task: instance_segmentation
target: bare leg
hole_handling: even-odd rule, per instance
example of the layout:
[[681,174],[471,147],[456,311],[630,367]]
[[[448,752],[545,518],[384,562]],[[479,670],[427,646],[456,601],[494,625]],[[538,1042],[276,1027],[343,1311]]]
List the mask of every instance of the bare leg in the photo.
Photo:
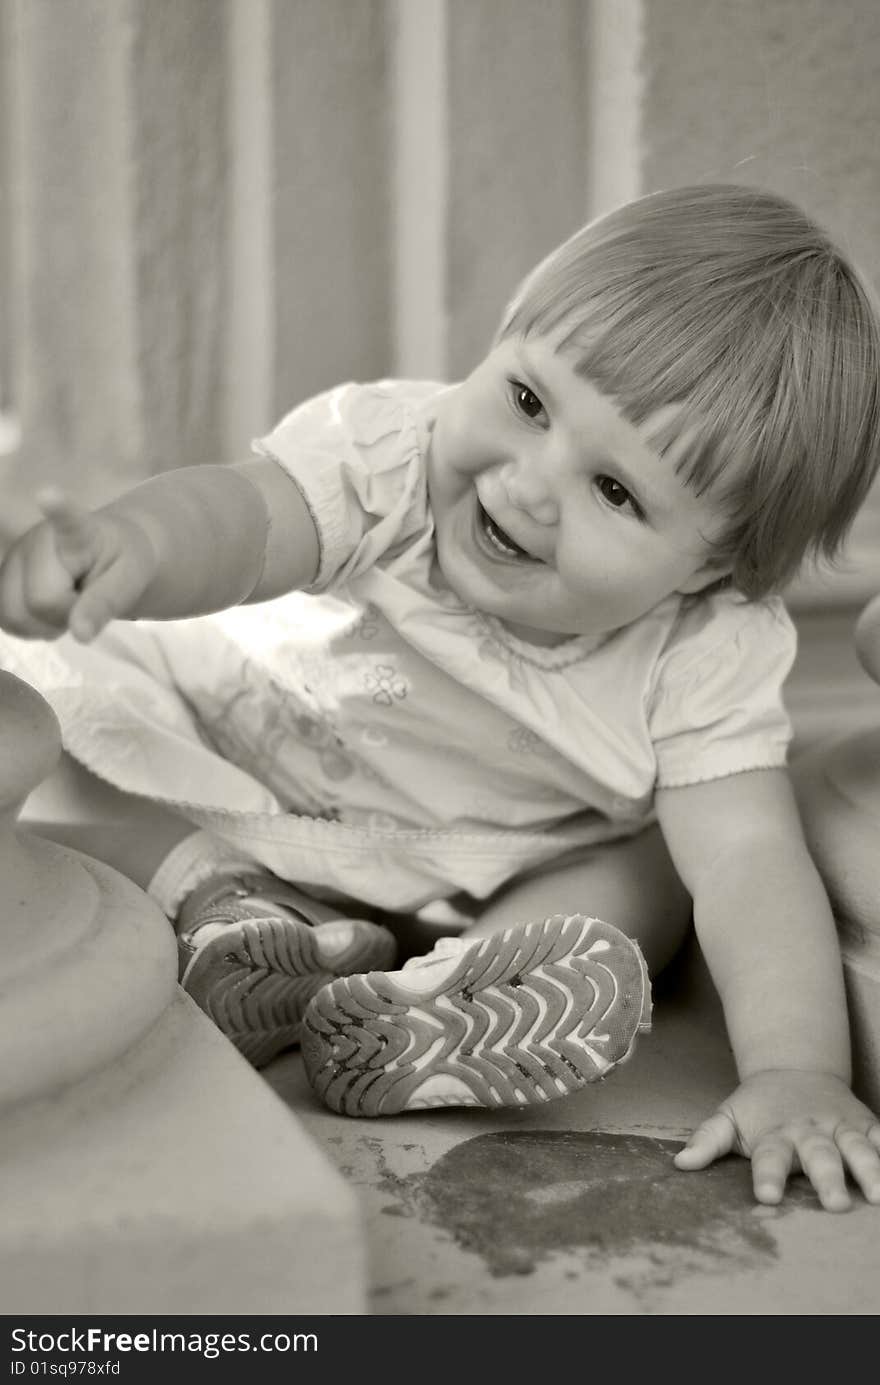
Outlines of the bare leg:
[[120,791],[102,781],[64,753],[56,770],[28,798],[21,815],[21,825],[36,834],[94,857],[125,875],[145,890],[159,866],[173,848],[195,830],[193,824],[146,799]]
[[333,1109],[352,1116],[374,1116],[448,1105],[519,1106],[553,1100],[603,1076],[630,1054],[638,1032],[648,1027],[650,1004],[644,964],[656,975],[676,953],[690,925],[691,902],[672,866],[659,830],[653,827],[637,837],[580,853],[579,857],[518,882],[495,897],[461,937],[473,947],[445,943],[396,972],[335,979],[316,993],[304,1015],[301,1042],[307,1075],[317,1095]]
[[637,836],[586,850],[580,857],[565,864],[559,864],[514,883],[492,899],[473,926],[467,927],[464,937],[486,936],[523,921],[538,921],[552,914],[582,913],[605,920],[638,942],[653,977],[670,962],[684,941],[691,922],[691,901],[672,864],[658,827],[652,826]]

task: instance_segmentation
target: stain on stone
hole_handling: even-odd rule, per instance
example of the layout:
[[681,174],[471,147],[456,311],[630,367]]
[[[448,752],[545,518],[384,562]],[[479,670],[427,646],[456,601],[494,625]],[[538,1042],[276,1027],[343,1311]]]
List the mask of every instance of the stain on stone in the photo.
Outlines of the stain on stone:
[[388,1160],[384,1141],[378,1137],[366,1136],[360,1139],[361,1147],[372,1155],[379,1181],[378,1186],[381,1191],[398,1196],[404,1204],[403,1210],[406,1211],[409,1200],[407,1193],[412,1179],[395,1174]]
[[410,1288],[413,1284],[414,1280],[410,1278],[391,1283],[375,1285],[371,1291],[371,1297],[375,1299],[384,1298],[388,1296]]
[[780,1209],[758,1208],[753,1200],[749,1163],[729,1157],[699,1173],[678,1171],[671,1161],[682,1142],[605,1132],[509,1131],[484,1134],[462,1142],[445,1154],[425,1173],[394,1181],[394,1192],[416,1213],[446,1231],[462,1249],[480,1254],[492,1276],[526,1275],[555,1253],[583,1253],[591,1259],[636,1255],[640,1264],[633,1280],[626,1273],[615,1278],[623,1289],[646,1288],[645,1272],[652,1287],[662,1287],[686,1272],[716,1269],[752,1268],[776,1257],[777,1247],[769,1225],[794,1207],[818,1207],[804,1180],[794,1180]]

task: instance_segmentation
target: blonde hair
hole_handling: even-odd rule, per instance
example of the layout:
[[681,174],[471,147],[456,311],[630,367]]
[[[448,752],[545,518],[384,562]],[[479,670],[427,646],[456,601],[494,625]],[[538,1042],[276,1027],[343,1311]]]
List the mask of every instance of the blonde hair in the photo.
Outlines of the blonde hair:
[[678,187],[637,199],[582,229],[549,255],[525,280],[504,316],[496,341],[512,335],[560,333],[559,349],[573,353],[576,371],[613,397],[624,415],[637,426],[663,405],[681,404],[676,422],[657,443],[663,451],[678,439],[677,468],[696,492],[717,495],[726,519],[712,556],[739,590],[754,600],[786,584],[807,556],[835,557],[876,473],[880,459],[880,328],[871,294],[857,272],[827,235],[801,209],[773,193],[732,184]]

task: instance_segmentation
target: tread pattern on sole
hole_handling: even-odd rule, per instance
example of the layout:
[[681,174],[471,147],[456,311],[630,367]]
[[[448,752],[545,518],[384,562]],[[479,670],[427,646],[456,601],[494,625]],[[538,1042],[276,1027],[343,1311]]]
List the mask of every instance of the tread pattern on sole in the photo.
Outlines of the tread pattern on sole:
[[228,919],[224,933],[204,944],[189,962],[182,981],[184,989],[254,1066],[263,1066],[284,1049],[299,1041],[303,1013],[314,994],[335,978],[372,967],[392,965],[396,951],[395,939],[387,929],[363,920],[354,920],[352,944],[342,953],[329,958],[322,953],[318,936],[320,929],[297,919],[246,916]]
[[351,976],[330,983],[315,994],[304,1015],[300,1040],[310,1084],[323,1101],[334,1110],[352,1116],[382,1116],[419,1108],[452,1105],[495,1107],[534,1104],[566,1095],[603,1076],[631,1053],[637,1033],[650,1027],[650,983],[638,945],[607,923],[580,915],[554,915],[540,924],[525,924],[475,942],[462,951],[454,968],[441,968],[437,987],[426,990],[407,985],[407,970]]

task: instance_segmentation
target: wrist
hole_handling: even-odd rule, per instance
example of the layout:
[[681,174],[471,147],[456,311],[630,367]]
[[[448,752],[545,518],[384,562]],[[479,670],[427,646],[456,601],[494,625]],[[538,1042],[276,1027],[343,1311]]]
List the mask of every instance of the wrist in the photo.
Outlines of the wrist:
[[740,1083],[757,1082],[762,1080],[789,1081],[795,1086],[800,1080],[819,1079],[837,1081],[849,1088],[851,1084],[851,1076],[849,1069],[833,1068],[818,1065],[812,1066],[799,1065],[785,1066],[776,1065],[772,1067],[758,1067],[739,1070]]

